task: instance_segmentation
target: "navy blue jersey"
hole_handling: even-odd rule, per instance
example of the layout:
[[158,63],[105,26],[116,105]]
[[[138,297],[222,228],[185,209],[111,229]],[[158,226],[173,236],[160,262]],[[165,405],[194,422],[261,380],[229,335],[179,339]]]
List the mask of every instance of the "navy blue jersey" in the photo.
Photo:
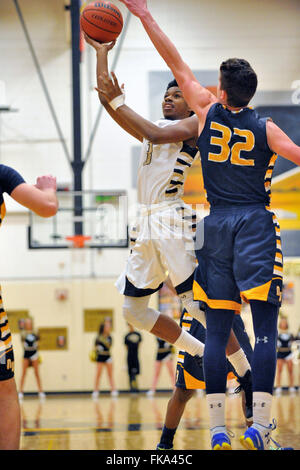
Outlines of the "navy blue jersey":
[[268,206],[270,202],[270,192],[272,173],[277,156],[270,149],[267,142],[266,127],[267,118],[260,118],[256,111],[250,108],[244,108],[238,112],[233,112],[220,103],[215,103],[208,112],[204,128],[196,143],[200,152],[204,184],[208,201],[213,206],[261,203]]
[[10,195],[13,190],[20,184],[25,182],[21,175],[15,170],[5,165],[0,164],[0,211],[1,209],[0,223],[1,224],[6,212],[4,200],[3,193],[7,193]]

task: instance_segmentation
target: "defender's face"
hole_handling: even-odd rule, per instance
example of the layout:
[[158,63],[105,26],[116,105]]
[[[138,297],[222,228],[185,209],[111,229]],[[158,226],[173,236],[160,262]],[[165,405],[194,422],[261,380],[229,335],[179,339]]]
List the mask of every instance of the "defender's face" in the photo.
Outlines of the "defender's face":
[[186,118],[190,116],[191,110],[186,102],[183,97],[181,90],[177,87],[171,87],[166,91],[162,105],[163,114],[166,119],[175,120],[182,119]]

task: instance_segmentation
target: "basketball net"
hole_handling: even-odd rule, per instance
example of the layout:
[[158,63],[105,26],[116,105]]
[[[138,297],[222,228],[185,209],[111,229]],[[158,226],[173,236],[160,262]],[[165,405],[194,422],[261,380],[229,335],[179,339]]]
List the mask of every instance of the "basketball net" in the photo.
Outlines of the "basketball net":
[[84,276],[86,267],[86,256],[87,252],[86,248],[85,243],[92,238],[91,236],[77,235],[69,236],[65,237],[67,241],[73,241],[70,247],[71,253],[71,277],[77,277]]

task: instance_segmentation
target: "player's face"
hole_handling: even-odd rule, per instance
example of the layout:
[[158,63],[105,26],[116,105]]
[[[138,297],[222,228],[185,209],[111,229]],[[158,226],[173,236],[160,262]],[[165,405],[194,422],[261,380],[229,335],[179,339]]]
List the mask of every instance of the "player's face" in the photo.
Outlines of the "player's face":
[[104,332],[105,334],[109,334],[111,330],[111,322],[108,320],[106,320],[104,324]]
[[171,87],[166,91],[162,105],[163,114],[166,119],[174,120],[186,118],[190,116],[191,111],[183,97],[181,90],[177,87]]

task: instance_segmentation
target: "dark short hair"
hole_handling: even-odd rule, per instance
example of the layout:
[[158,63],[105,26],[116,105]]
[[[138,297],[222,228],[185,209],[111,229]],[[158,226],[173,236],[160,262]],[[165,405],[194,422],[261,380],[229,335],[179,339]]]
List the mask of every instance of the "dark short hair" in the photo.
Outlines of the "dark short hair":
[[[166,90],[167,92],[170,88],[174,87],[178,87],[180,90],[180,88],[176,80],[177,79],[174,79],[168,83]],[[190,116],[194,115],[194,111],[191,111]]]
[[222,62],[220,69],[220,81],[221,89],[227,92],[227,104],[234,107],[240,107],[247,106],[257,90],[257,76],[249,63],[245,59],[232,58]]
[[174,79],[168,83],[166,91],[170,88],[174,87],[178,87],[179,88],[177,81]]

